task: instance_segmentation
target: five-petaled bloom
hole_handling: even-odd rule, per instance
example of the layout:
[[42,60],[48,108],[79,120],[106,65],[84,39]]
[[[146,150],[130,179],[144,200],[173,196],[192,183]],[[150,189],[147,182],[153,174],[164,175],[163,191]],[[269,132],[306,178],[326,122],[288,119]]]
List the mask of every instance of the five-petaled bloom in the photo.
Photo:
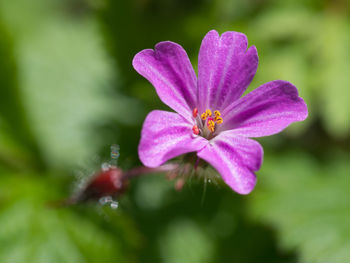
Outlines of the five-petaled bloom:
[[184,49],[178,44],[168,41],[158,43],[154,50],[147,49],[140,52],[133,58],[133,66],[137,72],[146,78],[153,84],[160,99],[178,113],[156,110],[148,114],[143,126],[139,148],[139,157],[144,165],[150,167],[156,167],[175,157],[186,153],[197,152],[197,156],[213,166],[221,175],[225,183],[235,191],[241,194],[247,194],[252,191],[256,183],[255,171],[259,170],[263,157],[263,150],[260,144],[251,138],[271,135],[281,131],[293,122],[304,120],[308,115],[306,103],[298,95],[297,88],[287,81],[276,80],[266,83],[246,95],[241,97],[255,75],[258,64],[258,54],[255,46],[248,47],[247,38],[244,34],[237,32],[225,32],[221,36],[213,29],[204,37],[199,51],[198,72],[198,79]]

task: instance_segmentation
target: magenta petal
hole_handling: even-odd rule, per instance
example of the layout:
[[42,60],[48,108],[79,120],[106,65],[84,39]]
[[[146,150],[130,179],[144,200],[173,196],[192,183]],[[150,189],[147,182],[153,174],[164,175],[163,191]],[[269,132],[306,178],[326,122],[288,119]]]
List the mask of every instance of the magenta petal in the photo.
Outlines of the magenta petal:
[[226,184],[230,186],[235,192],[242,194],[247,194],[252,191],[256,183],[256,177],[253,171],[257,171],[261,166],[263,155],[263,150],[259,143],[248,138],[234,135],[228,131],[222,133],[212,140],[209,145],[198,152],[198,156],[212,165],[221,175]]
[[145,166],[152,167],[157,167],[170,159],[185,153],[198,151],[208,144],[208,141],[202,137],[193,135],[192,129],[192,125],[179,114],[170,112],[156,110],[148,114],[142,128],[141,137],[138,149],[139,157],[141,161]]
[[135,55],[132,63],[136,71],[152,83],[155,88],[158,95],[163,102],[180,114],[186,118],[190,118],[192,110],[196,107],[196,95],[197,91],[196,86],[197,79],[195,73],[185,50],[179,45],[169,41],[159,43],[155,46],[155,50],[149,49],[144,50]]
[[247,38],[243,33],[235,32],[225,32],[220,36],[215,30],[211,30],[204,38],[200,48],[198,66],[198,87],[200,107],[201,113],[207,108],[214,110],[222,110],[243,94],[245,90],[252,80],[256,72],[258,64],[258,57],[256,48],[253,46],[247,50]]
[[249,137],[258,137],[271,135],[281,131],[293,122],[305,120],[308,114],[307,107],[303,99],[298,96],[298,92],[295,86],[286,81],[278,80],[266,83],[240,99],[231,105],[222,113],[224,122],[220,128],[220,130],[225,130],[234,129],[234,133]]

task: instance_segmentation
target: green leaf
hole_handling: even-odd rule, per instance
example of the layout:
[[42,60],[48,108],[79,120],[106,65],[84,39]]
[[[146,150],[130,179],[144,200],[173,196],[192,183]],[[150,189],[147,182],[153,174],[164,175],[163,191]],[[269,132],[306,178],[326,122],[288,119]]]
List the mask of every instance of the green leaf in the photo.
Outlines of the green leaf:
[[178,263],[182,262],[197,263],[212,262],[214,252],[214,248],[213,244],[208,237],[204,231],[201,231],[201,228],[193,222],[186,220],[177,220],[170,225],[161,238],[159,244],[162,256],[163,262],[172,263]]
[[0,162],[5,166],[9,168],[20,170],[25,170],[29,168],[33,168],[32,166],[35,161],[32,151],[26,147],[23,142],[20,138],[16,137],[17,133],[13,131],[13,127],[9,127],[9,126],[4,120],[0,118]]
[[320,66],[322,85],[320,90],[322,97],[322,106],[320,110],[323,116],[325,127],[331,133],[339,137],[344,137],[350,132],[350,104],[348,99],[350,95],[349,85],[350,81],[350,75],[348,74],[350,66],[350,56],[349,52],[350,46],[350,37],[348,32],[350,32],[350,25],[348,21],[348,17],[337,13],[333,14],[332,13],[324,19],[324,23],[322,27],[322,34],[319,34],[318,39],[321,50]]
[[66,10],[66,6],[58,1],[47,1],[39,0],[32,4],[26,1],[13,1],[0,4],[0,11],[3,15],[7,28],[13,35],[15,46],[14,52],[18,67],[18,75],[20,91],[30,123],[46,162],[52,167],[76,166],[77,163],[86,162],[96,154],[101,146],[106,143],[104,136],[99,132],[99,128],[111,122],[132,123],[138,120],[134,117],[137,113],[135,105],[131,100],[118,95],[113,89],[113,84],[117,77],[113,69],[113,65],[105,51],[102,38],[95,17],[88,15],[79,16]]
[[[302,8],[277,8],[273,9],[267,9],[251,22],[251,26],[248,30],[250,39],[250,45],[257,45],[259,56],[259,67],[255,78],[253,82],[250,86],[250,90],[256,88],[264,83],[278,79],[286,80],[292,83],[298,88],[299,94],[305,101],[308,106],[309,112],[313,112],[318,104],[318,98],[315,94],[315,88],[313,84],[313,78],[318,72],[312,74],[313,67],[309,58],[315,50],[309,48],[316,34],[314,27],[319,25],[320,21],[319,17],[309,11]],[[289,130],[290,133],[300,132],[308,128],[316,116],[310,113],[307,120]]]
[[[129,246],[129,250],[134,246],[130,240],[136,233],[125,224],[126,219],[122,213],[113,210],[113,221],[97,222],[94,218],[103,218],[103,211],[96,217],[96,211],[92,215],[79,213],[75,208],[56,208],[49,205],[50,201],[59,199],[57,180],[43,180],[44,177],[34,177],[30,175],[21,175],[9,174],[1,178],[0,185],[0,261],[5,263],[18,262],[40,263],[53,262],[126,262],[130,254],[125,250],[121,251],[123,246]],[[94,206],[89,210],[97,210]],[[85,210],[90,209],[85,206]]]
[[308,105],[310,114],[303,126],[309,126],[317,117],[321,119],[326,130],[335,137],[346,137],[350,130],[350,106],[348,102],[349,92],[348,85],[350,78],[348,72],[350,65],[350,57],[348,51],[350,47],[350,39],[349,35],[350,25],[345,12],[328,11],[322,14],[306,8],[292,8],[281,7],[272,9],[267,9],[251,22],[251,27],[247,29],[253,39],[253,43],[258,47],[260,63],[255,82],[260,84],[275,79],[284,79],[290,81],[297,86],[301,95]]
[[350,165],[348,155],[339,156],[335,159],[329,160],[325,163],[320,163],[307,154],[299,153],[294,153],[284,156],[267,157],[265,163],[259,176],[260,180],[256,192],[251,195],[251,211],[256,220],[264,221],[273,224],[279,231],[283,246],[289,249],[298,249],[303,262],[323,263],[328,262],[347,262],[350,257],[350,227],[349,223],[350,213],[350,201],[348,187],[350,183],[349,171]]
[[41,161],[42,161],[37,144],[28,120],[23,104],[23,99],[20,92],[17,76],[17,66],[14,55],[13,41],[2,20],[0,20],[0,32],[1,36],[0,43],[0,55],[1,59],[0,64],[0,73],[1,71],[0,85],[0,162],[7,166],[17,169],[27,167],[34,166],[38,167],[42,165]]

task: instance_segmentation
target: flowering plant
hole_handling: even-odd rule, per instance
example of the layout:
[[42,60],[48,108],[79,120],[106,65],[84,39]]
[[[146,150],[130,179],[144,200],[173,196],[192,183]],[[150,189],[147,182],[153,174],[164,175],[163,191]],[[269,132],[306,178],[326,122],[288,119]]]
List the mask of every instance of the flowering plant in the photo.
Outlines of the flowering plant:
[[134,56],[133,65],[136,71],[151,82],[161,100],[177,113],[155,110],[148,114],[142,128],[141,137],[138,151],[141,162],[148,167],[158,167],[170,159],[180,155],[196,151],[198,157],[213,166],[221,175],[225,183],[238,193],[247,194],[252,191],[256,183],[256,176],[254,172],[260,169],[263,157],[263,150],[260,144],[251,138],[271,135],[281,131],[293,122],[304,120],[308,115],[306,103],[298,95],[297,88],[287,81],[276,80],[264,84],[245,96],[241,97],[255,75],[258,64],[258,54],[255,46],[248,47],[247,38],[244,34],[237,32],[225,32],[221,36],[213,29],[204,37],[199,51],[198,72],[198,79],[184,49],[178,44],[168,41],[158,43],[154,50],[150,49],[143,50]]

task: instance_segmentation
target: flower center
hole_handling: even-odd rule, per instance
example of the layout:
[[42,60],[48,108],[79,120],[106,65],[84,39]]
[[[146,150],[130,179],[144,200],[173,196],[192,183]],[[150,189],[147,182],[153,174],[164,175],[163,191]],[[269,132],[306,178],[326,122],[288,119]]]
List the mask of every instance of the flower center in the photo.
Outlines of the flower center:
[[193,116],[196,120],[196,124],[193,126],[192,130],[195,135],[200,135],[203,137],[208,138],[208,139],[213,137],[217,126],[223,123],[223,119],[222,119],[220,111],[216,110],[214,112],[214,116],[211,111],[212,110],[208,109],[199,116],[198,114],[198,110],[196,107],[193,111]]

